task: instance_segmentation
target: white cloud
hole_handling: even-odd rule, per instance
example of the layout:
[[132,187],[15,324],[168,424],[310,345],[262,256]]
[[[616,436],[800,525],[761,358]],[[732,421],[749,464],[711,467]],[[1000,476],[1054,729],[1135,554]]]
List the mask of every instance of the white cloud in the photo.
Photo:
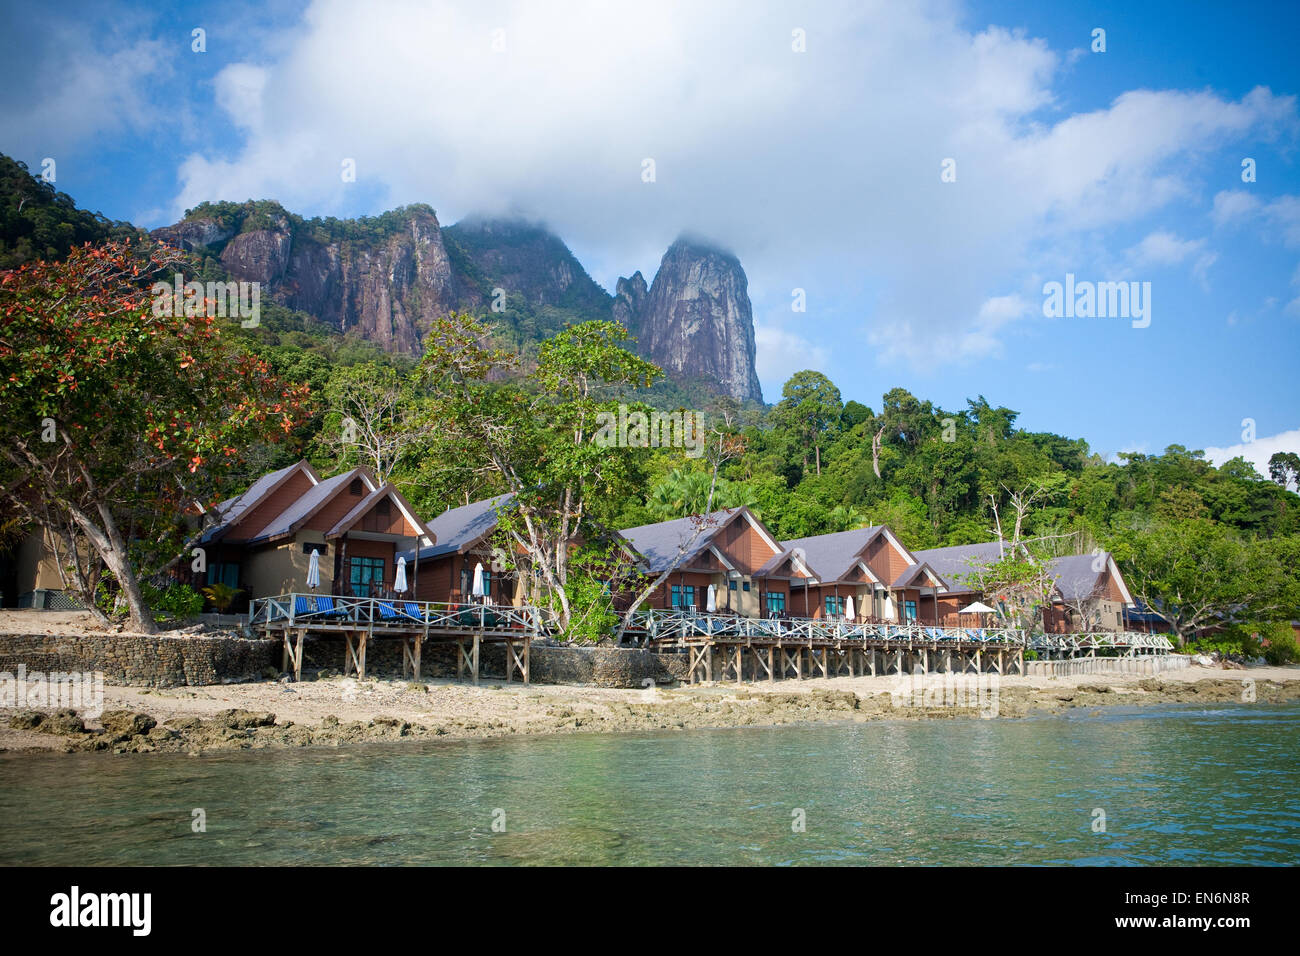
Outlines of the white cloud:
[[781,387],[795,372],[808,369],[824,372],[827,368],[829,354],[826,348],[813,345],[810,341],[794,332],[773,323],[756,321],[755,329],[756,359],[757,372],[768,400],[775,401],[779,399]]
[[[789,10],[734,0],[619,5],[599,2],[470,4],[425,0],[362,6],[337,0],[317,0],[294,25],[274,32],[215,78],[215,101],[245,141],[218,139],[180,161],[172,218],[203,200],[273,198],[304,214],[346,214],[362,195],[370,212],[414,201],[430,202],[445,223],[471,212],[520,214],[546,222],[573,247],[592,251],[584,260],[605,287],[638,268],[651,278],[663,249],[683,230],[716,236],[735,251],[751,276],[795,275],[810,297],[826,302],[854,278],[873,290],[858,327],[835,331],[871,341],[880,362],[904,360],[926,367],[996,355],[1013,325],[1030,316],[1011,306],[1039,301],[1043,275],[1085,274],[1097,258],[1071,258],[1116,226],[1143,228],[1144,218],[1175,201],[1199,198],[1204,157],[1215,148],[1296,125],[1296,100],[1260,88],[1234,101],[1207,91],[1133,90],[1088,113],[1062,113],[1055,90],[1074,53],[1054,50],[1042,39],[998,27],[970,30],[965,6],[944,0],[905,4],[832,0]],[[1184,257],[1202,283],[1214,258],[1206,247]],[[1215,206],[1216,221],[1234,219],[1247,200],[1228,196]],[[755,298],[756,313],[784,306],[784,290],[772,281],[772,299]],[[355,158],[359,181],[348,185],[339,175],[343,158]],[[806,30],[807,52],[791,51],[791,29]],[[940,182],[940,163],[956,160],[957,182]],[[641,181],[643,159],[656,160],[656,182]],[[81,123],[71,90],[60,107]],[[1182,246],[1170,245],[1145,252],[1172,257]]]
[[1255,441],[1221,448],[1205,448],[1205,456],[1217,467],[1236,457],[1242,457],[1252,464],[1262,477],[1268,477],[1268,462],[1271,456],[1278,452],[1300,453],[1300,428],[1270,436],[1257,437]]
[[1270,201],[1262,201],[1242,190],[1220,192],[1215,196],[1212,217],[1217,226],[1240,226],[1251,224],[1257,228],[1261,237],[1267,240],[1280,240],[1289,248],[1300,247],[1300,195],[1282,195]]

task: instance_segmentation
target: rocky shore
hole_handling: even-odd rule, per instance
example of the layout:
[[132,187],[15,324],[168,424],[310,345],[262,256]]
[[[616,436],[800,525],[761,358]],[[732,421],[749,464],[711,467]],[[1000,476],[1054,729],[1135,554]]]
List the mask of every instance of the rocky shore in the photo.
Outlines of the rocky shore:
[[1196,668],[1163,677],[1008,678],[945,685],[941,674],[924,685],[887,677],[838,678],[764,684],[683,686],[638,691],[576,686],[487,684],[477,687],[440,680],[426,683],[328,678],[295,684],[271,682],[162,690],[107,686],[103,712],[95,718],[69,710],[13,709],[0,712],[0,751],[44,751],[126,753],[200,753],[210,751],[352,745],[364,742],[499,737],[526,734],[653,731],[908,719],[1020,718],[1061,713],[1072,709],[1169,704],[1279,703],[1300,700],[1300,668],[1258,668],[1233,672]]

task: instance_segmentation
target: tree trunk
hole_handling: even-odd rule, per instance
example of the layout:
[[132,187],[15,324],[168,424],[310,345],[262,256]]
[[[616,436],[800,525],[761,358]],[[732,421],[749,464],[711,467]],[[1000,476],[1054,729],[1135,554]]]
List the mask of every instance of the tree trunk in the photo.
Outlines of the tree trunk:
[[143,596],[136,574],[130,564],[126,544],[107,506],[102,504],[98,506],[109,548],[101,549],[101,555],[118,580],[127,601],[130,613],[132,630],[145,634],[156,634],[158,630],[154,617]]

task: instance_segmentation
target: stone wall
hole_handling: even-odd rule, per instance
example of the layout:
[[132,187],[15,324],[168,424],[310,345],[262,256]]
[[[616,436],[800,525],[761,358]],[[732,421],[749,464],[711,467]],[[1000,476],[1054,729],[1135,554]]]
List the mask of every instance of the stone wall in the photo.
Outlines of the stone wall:
[[279,642],[228,637],[184,636],[0,634],[0,672],[17,674],[20,663],[29,672],[102,672],[107,683],[163,687],[208,684],[259,678],[266,668],[280,666]]
[[[0,671],[16,675],[20,664],[29,672],[103,672],[106,683],[164,687],[260,679],[268,668],[280,669],[282,643],[277,640],[251,640],[233,637],[97,635],[63,636],[28,634],[0,634]],[[647,679],[663,685],[688,677],[686,656],[638,649],[566,647],[534,643],[530,653],[530,677],[533,682],[582,684],[606,687],[643,688]],[[341,637],[307,637],[304,648],[304,680],[323,669],[337,675],[343,669],[345,643]],[[374,639],[367,644],[366,675],[392,679],[402,677],[401,642],[391,639]],[[429,641],[422,650],[422,677],[456,677],[456,649],[453,643]],[[500,681],[505,679],[505,648],[502,644],[484,643],[481,650],[481,680]]]
[[[605,687],[643,687],[647,678],[663,685],[688,678],[688,665],[685,655],[663,654],[641,649],[592,647],[566,647],[534,643],[529,653],[530,681],[538,683],[584,684]],[[304,646],[304,679],[310,670],[324,669],[336,674],[342,671],[346,647],[342,638],[308,636]],[[402,675],[401,642],[390,639],[375,639],[367,643],[366,670],[368,676],[397,678]],[[452,643],[428,641],[424,644],[421,657],[422,678],[456,677],[456,647]],[[505,679],[506,650],[502,644],[484,643],[481,648],[481,679],[497,681]]]

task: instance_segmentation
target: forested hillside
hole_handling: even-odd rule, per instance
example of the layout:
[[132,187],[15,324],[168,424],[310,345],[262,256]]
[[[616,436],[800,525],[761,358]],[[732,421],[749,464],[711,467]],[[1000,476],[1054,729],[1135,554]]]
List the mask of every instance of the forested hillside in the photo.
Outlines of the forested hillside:
[[[973,382],[965,407],[945,409],[896,387],[870,405],[844,399],[835,384],[816,371],[801,371],[785,383],[780,401],[766,408],[661,380],[647,388],[633,378],[580,399],[698,409],[712,435],[727,437],[729,451],[718,464],[714,506],[749,505],[782,540],[887,523],[912,550],[992,540],[999,517],[1006,522],[1014,495],[1032,501],[1024,511],[1023,536],[1050,540],[1059,554],[1111,550],[1129,567],[1162,578],[1148,592],[1172,594],[1219,584],[1236,588],[1216,595],[1215,608],[1248,607],[1257,618],[1278,621],[1300,616],[1300,497],[1286,488],[1300,463],[1280,455],[1270,481],[1240,458],[1214,468],[1199,451],[1173,444],[1159,455],[1124,454],[1117,463],[1100,459],[1084,439],[1018,429],[1019,411],[1000,406]],[[282,380],[310,388],[300,426],[275,443],[244,446],[224,482],[226,493],[240,490],[262,473],[306,456],[324,473],[361,462],[393,481],[425,515],[509,489],[471,454],[443,443],[446,409],[416,356],[390,351],[277,302],[263,298],[260,326],[248,330],[225,322],[225,337],[266,362]],[[606,304],[586,273],[547,277],[538,272],[540,262],[567,262],[545,235],[522,227],[504,237],[472,224],[445,229],[450,255],[466,276],[490,267],[529,275],[503,315],[487,308],[483,283],[461,291],[486,329],[475,326],[478,345],[511,358],[485,372],[481,402],[563,386],[535,375],[539,357],[577,316]],[[688,457],[680,447],[620,451],[621,481],[589,499],[592,521],[616,529],[701,512],[708,503],[716,456]],[[75,243],[135,232],[129,226],[91,216],[8,160],[0,170],[1,265],[62,256]],[[207,204],[197,211],[226,237],[188,253],[186,277],[223,280],[221,245],[238,235],[283,223],[289,214],[275,204]],[[290,226],[321,243],[382,239],[410,223],[405,211],[360,221],[290,219]],[[581,352],[585,345],[567,340],[554,348]],[[606,333],[606,359],[621,347]]]

